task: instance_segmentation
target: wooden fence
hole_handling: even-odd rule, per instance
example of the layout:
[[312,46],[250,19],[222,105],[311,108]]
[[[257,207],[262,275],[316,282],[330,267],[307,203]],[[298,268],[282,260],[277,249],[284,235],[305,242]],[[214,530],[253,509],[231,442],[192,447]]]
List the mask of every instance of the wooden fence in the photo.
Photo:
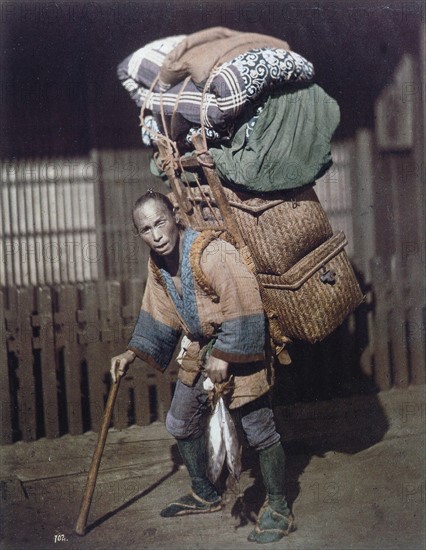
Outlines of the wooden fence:
[[[51,439],[65,433],[79,434],[91,429],[97,431],[110,385],[109,368],[111,357],[125,350],[138,313],[144,286],[144,280],[132,280],[127,283],[108,282],[9,289],[0,294],[1,332],[6,346],[2,346],[0,358],[1,386],[1,443],[8,443],[21,439],[28,441],[45,436]],[[114,427],[123,428],[133,423],[144,425],[156,420],[164,420],[173,389],[176,371],[171,367],[164,376],[137,360],[127,377],[123,380],[114,414]]]
[[[109,358],[124,350],[137,316],[144,287],[146,253],[132,234],[130,211],[134,201],[148,186],[161,187],[146,172],[147,154],[138,152],[118,153],[105,151],[91,156],[97,167],[96,192],[85,182],[76,183],[75,187],[57,179],[55,186],[38,181],[33,189],[12,179],[3,180],[2,229],[3,243],[18,247],[17,255],[10,254],[2,267],[5,284],[0,295],[0,328],[2,344],[0,353],[1,443],[97,430],[110,385]],[[317,185],[317,192],[335,230],[344,230],[352,246],[350,252],[366,297],[365,301],[327,341],[313,346],[295,343],[290,350],[294,365],[278,372],[276,396],[277,403],[308,401],[408,386],[424,382],[424,265],[420,187],[416,179],[416,152],[379,152],[372,131],[359,130],[354,140],[334,145],[334,167]],[[164,420],[176,378],[176,365],[172,364],[163,376],[137,360],[120,388],[113,424],[118,428],[147,424],[155,419]],[[78,237],[80,243],[96,243],[97,259],[86,266],[82,254],[73,264],[66,255],[54,265],[45,262],[25,263],[21,252],[23,243],[43,243],[48,246]],[[46,217],[42,223],[41,205]]]
[[[125,350],[139,310],[145,281],[134,279],[124,283],[111,281],[9,289],[0,293],[0,314],[2,339],[5,343],[0,352],[1,444],[18,440],[30,441],[42,437],[54,438],[66,433],[80,434],[88,430],[97,431],[110,384],[109,370],[111,357]],[[423,335],[417,323],[415,309],[405,308],[400,298],[409,299],[409,284],[403,290],[404,295],[388,281],[386,275],[377,271],[374,278],[383,282],[376,287],[365,286],[366,300],[342,326],[323,342],[313,345],[294,343],[290,349],[294,365],[278,369],[275,399],[277,404],[328,399],[420,383],[423,377]],[[173,361],[165,374],[161,374],[137,359],[121,384],[112,424],[119,429],[133,424],[144,425],[156,420],[164,421],[176,380],[177,366]]]
[[[0,330],[2,343],[0,351],[1,443],[97,430],[110,385],[109,364],[111,357],[124,350],[138,313],[144,285],[146,254],[133,236],[129,213],[133,202],[148,186],[159,187],[146,173],[146,154],[103,152],[91,156],[97,167],[97,190],[92,202],[87,183],[68,190],[63,182],[56,188],[36,184],[36,190],[7,181],[2,191],[9,201],[1,207],[7,216],[2,226],[11,228],[9,244],[28,242],[54,243],[80,235],[80,243],[92,242],[103,252],[86,268],[82,255],[70,272],[67,256],[55,266],[33,264],[25,277],[22,271],[22,256],[9,255],[9,266],[3,266],[9,283],[0,294]],[[329,216],[334,229],[345,231],[352,245],[351,254],[367,299],[328,340],[313,346],[296,343],[290,349],[294,365],[279,372],[275,397],[278,403],[317,400],[407,386],[424,382],[424,327],[423,312],[424,266],[420,237],[421,218],[413,216],[414,206],[421,203],[415,194],[416,184],[405,190],[398,184],[410,158],[395,152],[384,157],[378,153],[372,131],[360,130],[354,140],[335,145],[333,169],[317,184],[317,192]],[[113,424],[118,428],[164,420],[176,378],[176,365],[172,364],[163,376],[137,360],[120,388]],[[19,214],[39,211],[41,197],[51,221],[39,233],[31,216],[22,223]],[[410,233],[405,232],[401,204],[404,196],[409,197]],[[85,201],[86,213],[75,214],[82,196]],[[392,226],[383,216],[391,208]],[[384,202],[377,203],[378,189],[383,194]],[[68,227],[68,235],[57,230]],[[70,214],[65,210],[75,201]]]

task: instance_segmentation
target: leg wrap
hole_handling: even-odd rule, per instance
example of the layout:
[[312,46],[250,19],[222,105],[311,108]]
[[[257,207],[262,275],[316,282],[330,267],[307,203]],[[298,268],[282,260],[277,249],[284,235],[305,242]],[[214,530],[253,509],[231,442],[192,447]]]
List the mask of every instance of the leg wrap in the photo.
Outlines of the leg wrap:
[[259,517],[255,528],[249,535],[248,540],[253,542],[262,543],[274,542],[289,534],[294,528],[294,519],[291,513],[284,495],[284,485],[285,455],[280,441],[271,446],[259,452],[259,458],[261,471],[267,494],[266,500],[259,514]]
[[163,517],[170,517],[189,514],[213,512],[221,509],[221,498],[217,493],[215,488],[206,475],[206,464],[205,437],[202,436],[196,439],[183,439],[177,440],[178,447],[185,465],[191,478],[192,494],[186,495],[171,503],[160,512]]

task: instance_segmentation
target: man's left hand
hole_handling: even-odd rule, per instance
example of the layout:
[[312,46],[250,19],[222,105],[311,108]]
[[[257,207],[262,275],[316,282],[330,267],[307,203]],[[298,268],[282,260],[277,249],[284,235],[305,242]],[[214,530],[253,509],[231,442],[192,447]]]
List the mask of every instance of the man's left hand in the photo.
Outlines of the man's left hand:
[[226,380],[228,376],[228,369],[229,363],[221,359],[211,356],[209,356],[206,361],[204,369],[207,375],[213,383],[218,383],[222,382]]

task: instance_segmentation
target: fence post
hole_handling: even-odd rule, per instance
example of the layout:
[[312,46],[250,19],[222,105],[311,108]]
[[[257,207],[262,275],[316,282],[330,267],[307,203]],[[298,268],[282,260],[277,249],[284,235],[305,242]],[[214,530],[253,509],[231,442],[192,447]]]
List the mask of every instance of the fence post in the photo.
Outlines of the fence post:
[[[121,286],[119,282],[115,281],[108,281],[101,288],[101,338],[103,350],[102,360],[104,367],[108,372],[108,383],[110,380],[110,358],[119,353],[121,353],[126,350],[122,338],[121,295]],[[122,382],[113,413],[113,418],[114,428],[122,429],[128,426],[128,418],[127,414],[128,406],[128,398],[129,380],[125,378]]]
[[36,393],[34,371],[34,359],[32,345],[32,338],[31,313],[33,310],[33,301],[32,288],[21,288],[16,291],[16,310],[15,342],[14,351],[18,359],[18,377],[19,381],[18,394],[18,409],[19,427],[24,441],[31,441],[36,439],[37,435],[36,402]]
[[104,398],[105,394],[103,381],[104,367],[102,363],[103,351],[103,346],[100,340],[101,330],[99,316],[99,307],[98,286],[103,283],[96,284],[90,283],[86,283],[82,285],[83,293],[83,309],[78,311],[78,321],[85,323],[85,329],[79,332],[79,343],[85,345],[85,356],[87,360],[88,370],[88,380],[90,409],[91,429],[96,432],[99,428],[104,407]]
[[370,265],[370,261],[375,255],[374,212],[373,167],[373,145],[372,132],[367,129],[361,129],[356,132],[355,147],[355,160],[353,164],[351,192],[352,194],[352,215],[354,230],[354,260],[357,266],[361,271],[367,282],[371,280]]
[[387,280],[385,271],[382,263],[372,264],[373,269],[372,276],[374,288],[374,326],[373,335],[374,357],[375,370],[374,377],[379,390],[382,391],[390,389],[392,384],[392,376],[390,360],[390,339],[388,322],[390,309],[392,302],[392,288]]
[[57,354],[63,349],[63,362],[65,383],[66,403],[67,407],[66,411],[69,434],[73,435],[81,434],[83,429],[80,369],[81,351],[77,341],[78,327],[76,316],[78,308],[77,289],[75,285],[61,285],[57,290],[57,311],[54,312],[55,334],[55,345]]
[[43,407],[44,415],[45,433],[47,438],[55,438],[59,436],[59,416],[56,361],[54,339],[51,287],[37,287],[37,293],[38,315],[33,317],[33,325],[39,327],[40,334],[38,338],[33,340],[34,348],[37,346],[40,350],[40,360],[42,383]]
[[12,443],[12,430],[11,401],[8,362],[6,339],[6,331],[5,316],[4,297],[3,293],[0,289],[0,336],[1,340],[0,351],[0,396],[1,418],[0,424],[1,428],[0,435],[0,445]]
[[[135,421],[137,425],[148,425],[150,421],[149,391],[147,377],[147,370],[149,367],[137,358],[131,368],[131,374],[133,383],[135,404]],[[138,317],[142,300],[145,285],[145,281],[140,279],[133,279],[129,281],[128,288],[127,304],[123,307],[122,314],[125,321],[124,332],[126,343],[130,338],[134,325]]]

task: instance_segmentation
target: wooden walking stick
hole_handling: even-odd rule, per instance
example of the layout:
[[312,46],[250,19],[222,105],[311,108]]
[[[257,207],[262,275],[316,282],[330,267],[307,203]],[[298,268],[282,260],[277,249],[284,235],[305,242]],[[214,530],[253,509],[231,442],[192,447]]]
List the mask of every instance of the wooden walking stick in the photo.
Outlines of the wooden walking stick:
[[79,515],[75,527],[75,532],[81,536],[85,535],[87,520],[89,513],[93,495],[95,489],[98,472],[110,424],[114,406],[118,392],[121,376],[117,370],[116,378],[116,382],[111,385],[107,402],[104,411],[101,428],[99,432],[97,443],[92,459],[91,465],[88,474],[84,493],[82,499]]

